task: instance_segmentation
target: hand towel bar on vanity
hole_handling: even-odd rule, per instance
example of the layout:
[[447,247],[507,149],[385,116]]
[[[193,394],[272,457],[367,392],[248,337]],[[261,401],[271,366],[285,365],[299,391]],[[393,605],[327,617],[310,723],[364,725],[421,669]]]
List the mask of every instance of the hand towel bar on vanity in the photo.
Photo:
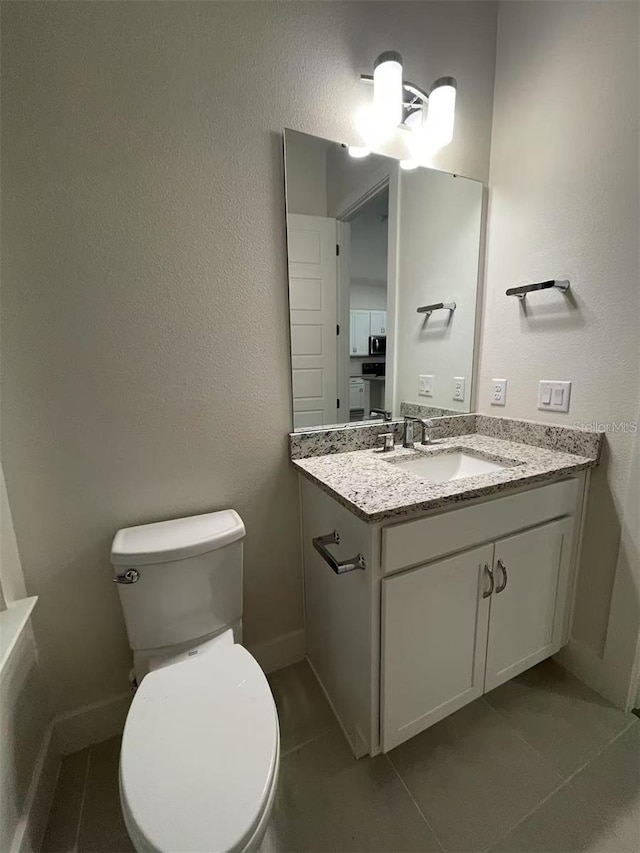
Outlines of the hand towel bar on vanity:
[[382,452],[375,448],[377,435],[393,430],[399,438],[399,424],[294,433],[290,437],[291,459],[300,476],[308,660],[325,690],[356,757],[389,750],[488,691],[558,651],[567,641],[581,536],[582,511],[591,467],[597,464],[602,438],[598,433],[502,418],[467,415],[435,419],[431,446]]

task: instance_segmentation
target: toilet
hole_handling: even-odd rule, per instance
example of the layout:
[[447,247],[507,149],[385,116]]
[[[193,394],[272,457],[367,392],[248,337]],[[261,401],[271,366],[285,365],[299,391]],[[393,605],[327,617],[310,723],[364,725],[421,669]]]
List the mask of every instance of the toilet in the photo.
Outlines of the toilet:
[[120,760],[120,797],[126,827],[136,850],[145,853],[199,853],[257,851],[265,834],[277,787],[280,748],[278,717],[270,687],[258,663],[242,645],[242,587],[244,523],[235,510],[223,511],[118,530],[110,552],[130,645],[133,651],[136,691],[125,723]]

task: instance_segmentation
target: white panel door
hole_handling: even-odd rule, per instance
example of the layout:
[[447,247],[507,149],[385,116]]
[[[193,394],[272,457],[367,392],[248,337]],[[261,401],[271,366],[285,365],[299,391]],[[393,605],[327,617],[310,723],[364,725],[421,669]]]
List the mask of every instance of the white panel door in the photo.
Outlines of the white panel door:
[[496,542],[494,562],[495,589],[492,595],[486,669],[485,690],[489,691],[558,651],[562,643],[566,595],[573,534],[573,516],[545,524]]
[[337,294],[336,219],[296,214],[289,214],[288,222],[289,280],[294,428],[336,423],[338,419],[337,400],[338,395],[337,372]]
[[370,311],[370,334],[374,336],[386,336],[387,316],[386,311]]
[[369,353],[370,317],[371,312],[364,310],[351,310],[350,315],[350,355],[355,356],[367,356]]
[[489,592],[489,572],[493,559],[493,545],[486,545],[461,554],[382,580],[382,735],[383,751],[388,751],[484,693],[484,675],[490,599],[482,594]]

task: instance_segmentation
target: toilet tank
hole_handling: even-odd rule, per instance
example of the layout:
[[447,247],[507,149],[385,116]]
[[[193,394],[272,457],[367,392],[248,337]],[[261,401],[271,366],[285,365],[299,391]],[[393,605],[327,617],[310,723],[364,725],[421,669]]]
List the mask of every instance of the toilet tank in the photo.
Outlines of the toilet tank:
[[235,624],[242,616],[243,540],[246,528],[235,510],[217,512],[120,529],[114,538],[111,553],[130,646],[133,650],[154,649],[192,641],[220,631]]

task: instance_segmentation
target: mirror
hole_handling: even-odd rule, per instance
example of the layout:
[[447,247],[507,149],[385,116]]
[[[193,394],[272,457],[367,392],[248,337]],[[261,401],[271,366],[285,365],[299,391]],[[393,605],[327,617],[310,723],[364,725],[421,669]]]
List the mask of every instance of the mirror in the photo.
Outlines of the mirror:
[[293,414],[293,430],[402,417],[407,413],[424,417],[471,412],[474,346],[482,223],[483,183],[425,167],[405,172],[395,159],[375,154],[356,160],[342,144],[286,129],[285,134],[285,171]]

